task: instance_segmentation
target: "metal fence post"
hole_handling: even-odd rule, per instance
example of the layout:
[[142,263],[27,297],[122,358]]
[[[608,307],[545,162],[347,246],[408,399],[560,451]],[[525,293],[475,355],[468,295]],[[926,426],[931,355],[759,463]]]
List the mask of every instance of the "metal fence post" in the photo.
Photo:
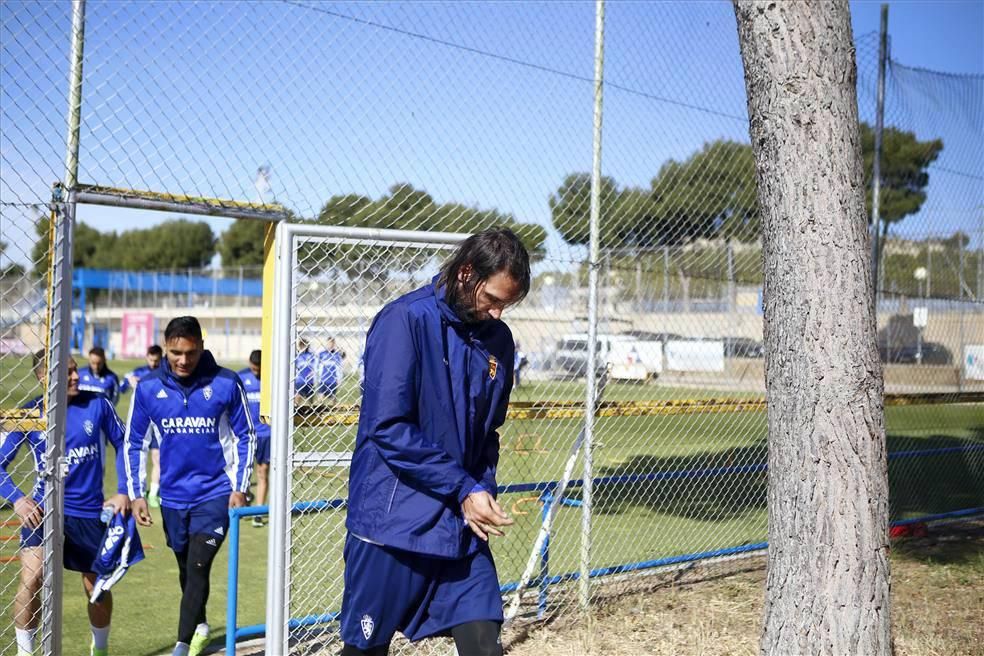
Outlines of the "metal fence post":
[[266,627],[265,651],[269,654],[286,653],[288,635],[286,630],[288,527],[290,466],[288,448],[289,433],[292,426],[292,394],[291,369],[292,333],[289,320],[293,295],[292,282],[292,237],[288,224],[282,223],[276,227],[275,247],[277,255],[274,294],[274,326],[272,344],[272,404],[270,486],[269,495],[270,517],[268,551]]
[[593,467],[592,457],[597,364],[599,232],[600,209],[603,106],[604,36],[604,0],[596,1],[594,92],[593,149],[593,165],[591,189],[590,233],[588,267],[589,274],[587,378],[584,433],[582,536],[580,560],[580,603],[583,610],[587,610],[590,602],[591,505]]
[[54,241],[51,258],[48,358],[48,369],[45,412],[47,420],[46,431],[44,522],[42,605],[42,650],[45,655],[60,655],[62,650],[62,596],[63,510],[64,450],[67,404],[67,363],[70,356],[72,293],[72,239],[76,206],[75,188],[77,184],[80,124],[81,120],[83,54],[84,48],[85,0],[73,0],[68,100],[64,190],[56,186],[53,196]]

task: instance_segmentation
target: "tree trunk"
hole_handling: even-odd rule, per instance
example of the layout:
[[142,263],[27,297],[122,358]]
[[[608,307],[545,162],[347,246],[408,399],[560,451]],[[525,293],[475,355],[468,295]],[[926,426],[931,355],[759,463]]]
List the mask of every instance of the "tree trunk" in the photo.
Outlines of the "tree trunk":
[[744,64],[752,145],[755,157],[763,236],[766,378],[768,405],[769,521],[768,574],[761,649],[764,654],[890,655],[887,462],[884,429],[882,368],[878,357],[856,96],[856,68],[847,0],[764,2],[735,0],[740,46]]

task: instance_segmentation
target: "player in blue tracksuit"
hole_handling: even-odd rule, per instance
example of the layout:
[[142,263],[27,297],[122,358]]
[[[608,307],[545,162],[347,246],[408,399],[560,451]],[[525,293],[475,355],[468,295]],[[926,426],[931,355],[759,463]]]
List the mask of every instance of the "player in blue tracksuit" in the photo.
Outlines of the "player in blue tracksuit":
[[245,506],[256,446],[255,433],[243,384],[234,371],[220,367],[204,347],[201,328],[197,318],[186,316],[171,320],[165,331],[165,359],[160,369],[140,381],[132,398],[125,438],[127,488],[138,523],[148,527],[152,522],[145,496],[146,452],[154,436],[159,442],[161,453],[161,511],[167,543],[177,558],[182,597],[174,656],[199,655],[209,641],[206,614],[211,566],[228,530],[228,509]]
[[[269,425],[262,422],[260,418],[261,372],[261,350],[253,350],[249,357],[249,367],[237,372],[244,386],[257,439],[256,455],[254,460],[257,482],[256,505],[265,505],[268,486],[268,474],[270,458],[270,445],[271,429]],[[261,527],[264,523],[262,517],[257,516],[252,519],[253,527]]]
[[317,380],[318,358],[310,349],[306,340],[300,339],[298,346],[298,353],[295,359],[295,403],[299,403],[304,399],[312,397],[315,393]]
[[[131,389],[135,389],[141,379],[149,375],[160,367],[163,356],[163,350],[157,343],[148,347],[146,354],[146,365],[137,368],[125,376],[120,386],[120,394],[125,393]],[[156,438],[152,438],[149,450],[153,466],[147,499],[150,506],[155,508],[160,506],[159,488],[160,480],[160,451]]]
[[138,367],[124,377],[119,388],[120,393],[124,393],[136,387],[141,379],[147,376],[160,367],[163,357],[163,349],[158,344],[153,344],[147,348],[145,357],[146,365]]
[[326,349],[318,354],[318,393],[328,400],[334,400],[343,375],[342,367],[345,353],[337,348],[335,338],[329,338]]
[[502,655],[499,633],[503,619],[500,589],[487,538],[513,523],[497,504],[495,473],[499,455],[498,429],[504,422],[513,379],[514,341],[509,329],[499,318],[504,308],[521,300],[530,288],[529,256],[518,238],[508,229],[489,229],[467,239],[431,284],[387,304],[373,320],[366,341],[364,392],[350,474],[341,629],[344,656],[385,655],[395,630],[414,640],[437,635],[452,635],[460,655]]
[[[97,579],[92,566],[100,552],[104,526],[99,516],[104,505],[103,487],[105,448],[107,440],[116,449],[118,472],[122,475],[123,427],[108,399],[96,393],[80,391],[78,369],[73,359],[68,362],[65,454],[68,470],[64,483],[64,527],[63,564],[66,569],[81,572],[86,595],[91,595]],[[44,488],[41,473],[44,469],[46,445],[43,433],[39,431],[15,432],[0,435],[0,495],[12,504],[21,522],[20,547],[21,576],[13,607],[18,656],[32,655],[40,615],[39,608],[43,558],[43,508]],[[96,603],[89,603],[88,610],[92,636],[91,655],[102,656],[108,654],[109,629],[112,611],[112,596],[108,593]],[[38,476],[29,494],[20,490],[9,475],[8,468],[22,445],[29,447]],[[124,513],[129,508],[126,494],[118,494],[105,503]],[[35,373],[43,380],[44,354],[42,350],[34,356]],[[43,416],[43,397],[39,397],[21,407],[38,410],[38,417]],[[125,491],[125,479],[120,475],[118,479],[120,491]]]
[[88,356],[89,366],[80,372],[79,390],[103,394],[115,405],[119,397],[121,385],[118,375],[107,367],[104,348],[96,346],[89,350]]

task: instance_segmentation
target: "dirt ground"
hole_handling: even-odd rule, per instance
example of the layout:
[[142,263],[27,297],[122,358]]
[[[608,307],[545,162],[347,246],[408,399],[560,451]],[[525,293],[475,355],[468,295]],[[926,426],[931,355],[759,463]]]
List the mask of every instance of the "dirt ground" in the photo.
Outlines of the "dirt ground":
[[[503,643],[508,656],[757,656],[765,574],[765,557],[758,556],[720,565],[625,579],[623,583],[599,585],[593,591],[596,610],[588,620],[573,612],[544,623],[513,626],[504,632]],[[984,521],[931,526],[927,537],[896,539],[892,546],[892,615],[895,656],[984,656]],[[428,656],[446,656],[454,653],[449,640],[430,640],[411,646],[398,637],[389,653]],[[295,646],[299,654],[337,654],[337,635]],[[237,656],[262,654],[262,640],[238,645]],[[558,593],[552,593],[551,604],[565,603],[576,609],[575,585],[566,600]]]
[[[508,656],[569,656],[578,655],[635,656],[740,656],[757,654],[763,601],[764,559],[743,562],[744,571],[693,582],[678,581],[654,582],[647,590],[606,597],[590,619],[577,618],[561,619],[520,632],[509,631],[504,638]],[[893,542],[892,563],[893,636],[896,656],[981,656],[984,650],[984,522],[931,527],[928,538],[902,538]]]

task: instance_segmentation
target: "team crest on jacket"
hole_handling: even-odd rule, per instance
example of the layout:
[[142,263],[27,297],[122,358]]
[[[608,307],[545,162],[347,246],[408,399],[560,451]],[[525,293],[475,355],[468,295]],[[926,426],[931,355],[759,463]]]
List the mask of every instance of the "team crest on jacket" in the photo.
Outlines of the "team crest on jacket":
[[497,360],[494,355],[489,355],[489,373],[490,379],[495,380],[498,366]]
[[361,619],[361,626],[363,634],[366,640],[370,638],[373,632],[374,628],[374,621],[370,616],[366,614]]
[[204,397],[206,401],[210,400],[210,399],[212,395],[212,390],[211,386],[207,386],[203,388],[202,392]]
[[91,436],[93,433],[94,427],[93,423],[89,420],[84,420],[83,427],[87,435]]

